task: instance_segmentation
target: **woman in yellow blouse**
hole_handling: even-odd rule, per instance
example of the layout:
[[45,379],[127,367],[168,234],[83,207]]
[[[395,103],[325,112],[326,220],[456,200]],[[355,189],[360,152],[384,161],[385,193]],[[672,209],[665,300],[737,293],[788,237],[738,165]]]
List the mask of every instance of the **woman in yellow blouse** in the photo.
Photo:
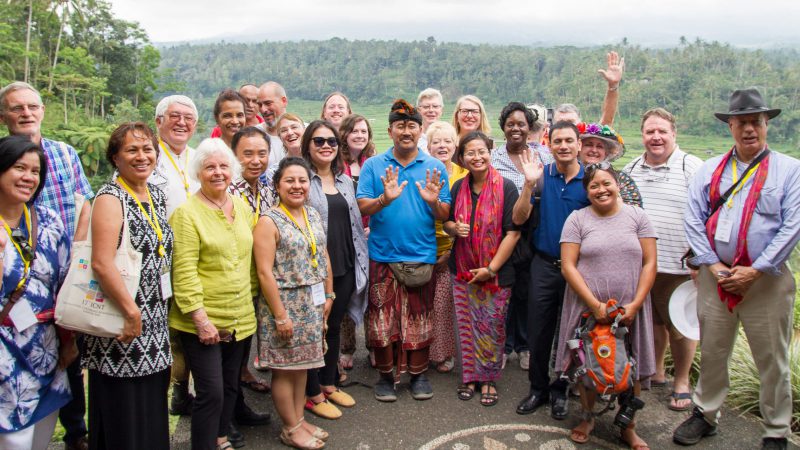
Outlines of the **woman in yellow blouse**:
[[231,449],[227,435],[234,408],[243,353],[256,329],[256,321],[252,298],[254,294],[251,275],[253,214],[251,208],[240,199],[227,193],[230,183],[241,171],[240,163],[221,139],[206,139],[198,147],[188,169],[189,175],[199,181],[201,188],[173,213],[170,220],[175,236],[173,263],[174,304],[169,315],[169,326],[178,331],[194,381],[196,396],[192,411],[191,438],[193,450]]

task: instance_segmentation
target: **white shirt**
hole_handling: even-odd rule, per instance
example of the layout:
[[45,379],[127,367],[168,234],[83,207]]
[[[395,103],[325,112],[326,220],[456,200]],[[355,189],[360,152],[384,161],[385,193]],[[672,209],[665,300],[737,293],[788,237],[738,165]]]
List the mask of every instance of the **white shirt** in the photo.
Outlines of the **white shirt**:
[[680,274],[689,274],[688,269],[682,267],[681,258],[689,248],[684,227],[684,214],[687,202],[689,182],[704,161],[680,150],[677,145],[665,164],[654,166],[646,163],[644,154],[628,163],[623,169],[636,183],[643,199],[643,206],[658,234],[657,247],[657,264],[659,273]]
[[[188,196],[196,192],[199,188],[199,183],[191,179],[186,172],[186,168],[190,159],[194,153],[194,149],[188,146],[185,149],[180,155],[175,155],[166,143],[161,147],[155,170],[151,175],[148,181],[162,190],[166,196],[166,202],[167,218],[169,218],[174,211],[187,200]],[[169,151],[169,155],[165,154]],[[168,157],[171,156],[172,160]]]

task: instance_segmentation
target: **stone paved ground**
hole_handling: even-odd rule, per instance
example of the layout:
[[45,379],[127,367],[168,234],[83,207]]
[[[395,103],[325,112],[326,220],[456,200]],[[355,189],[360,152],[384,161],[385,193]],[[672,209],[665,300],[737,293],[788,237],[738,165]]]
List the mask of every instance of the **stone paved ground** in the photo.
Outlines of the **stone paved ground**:
[[[568,440],[569,429],[579,422],[575,413],[564,421],[552,420],[546,407],[528,416],[515,414],[516,403],[527,393],[527,376],[513,360],[507,367],[499,384],[500,402],[494,407],[482,407],[476,397],[467,403],[458,399],[455,392],[459,377],[454,373],[448,374],[428,373],[435,392],[433,399],[421,402],[411,399],[406,379],[398,388],[398,402],[387,404],[374,401],[371,389],[361,386],[353,386],[346,389],[358,402],[353,409],[345,409],[342,418],[333,422],[307,414],[307,420],[330,431],[331,437],[326,448],[362,450],[397,449],[499,450],[524,449],[608,449],[625,448],[619,440],[617,430],[612,424],[613,417],[610,412],[601,417],[589,444],[578,446]],[[675,449],[683,447],[671,443],[672,430],[687,417],[687,413],[672,412],[666,408],[669,389],[658,389],[644,393],[646,408],[637,415],[640,433],[653,449]],[[719,435],[704,439],[695,449],[760,449],[760,426],[757,419],[749,415],[741,416],[734,411],[724,410]],[[247,391],[248,402],[255,410],[272,413],[274,422],[264,427],[241,427],[247,442],[245,449],[266,449],[285,448],[278,439],[280,428],[270,396]],[[367,368],[365,351],[357,353],[356,368],[349,373],[350,379],[371,385],[376,377],[374,370]],[[173,448],[177,450],[189,449],[189,419],[184,417],[180,422],[173,438]],[[571,399],[570,412],[577,412],[579,405],[577,399]]]

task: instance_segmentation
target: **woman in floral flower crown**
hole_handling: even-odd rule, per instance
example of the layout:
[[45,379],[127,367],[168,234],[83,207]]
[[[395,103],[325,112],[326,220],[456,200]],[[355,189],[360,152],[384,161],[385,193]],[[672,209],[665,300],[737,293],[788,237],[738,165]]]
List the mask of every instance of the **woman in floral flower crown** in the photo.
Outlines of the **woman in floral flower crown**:
[[456,238],[449,264],[451,272],[455,275],[453,293],[462,361],[462,383],[457,390],[459,398],[466,401],[473,397],[478,386],[482,384],[480,401],[483,406],[493,406],[499,401],[495,382],[500,377],[505,337],[505,317],[514,277],[513,265],[506,264],[521,234],[512,222],[513,207],[519,195],[513,182],[504,178],[490,164],[491,139],[479,130],[465,135],[459,143],[454,162],[467,169],[469,174],[454,184],[451,190],[453,201],[449,219],[444,224],[445,232]]
[[[582,123],[577,124],[582,144],[580,155],[581,163],[586,166],[604,161],[611,163],[623,156],[625,149],[622,137],[610,126],[593,123]],[[623,203],[642,207],[642,197],[634,180],[624,172],[619,172],[619,194]]]

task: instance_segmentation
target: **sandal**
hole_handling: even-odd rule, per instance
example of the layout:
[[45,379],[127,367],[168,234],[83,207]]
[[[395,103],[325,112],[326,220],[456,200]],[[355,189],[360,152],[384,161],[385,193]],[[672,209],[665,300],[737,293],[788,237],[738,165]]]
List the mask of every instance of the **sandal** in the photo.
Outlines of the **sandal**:
[[256,379],[250,381],[240,380],[240,386],[245,387],[255,392],[260,393],[269,393],[271,390],[271,386],[268,382]]
[[451,357],[442,362],[438,364],[437,364],[436,368],[437,372],[442,373],[448,373],[452,371],[454,367],[454,359]]
[[[313,432],[311,432],[312,436],[317,439],[324,442],[328,440],[329,436],[330,436],[328,432],[327,432],[321,428],[312,424],[314,428]],[[301,417],[299,421],[299,423],[305,422],[305,418]]]
[[354,359],[354,355],[350,354],[341,354],[339,359],[339,363],[343,369],[347,370],[351,370],[353,369]]
[[[631,422],[628,428],[621,430],[620,436],[620,440],[624,443],[628,445],[631,450],[649,450],[650,448],[648,444],[640,437],[635,432],[635,422]],[[634,443],[628,442],[625,438],[625,431],[632,430],[634,434],[638,440]]]
[[457,388],[458,398],[461,400],[466,401],[470,400],[474,397],[475,393],[475,387],[470,388],[468,384],[462,384]]
[[221,450],[230,449],[234,448],[232,444],[228,441],[226,441],[221,444],[219,444],[215,447],[216,449],[217,450]]
[[[481,396],[480,401],[482,406],[490,407],[498,404],[499,396],[496,389],[496,385],[494,381],[490,381],[482,385],[487,388],[487,392],[481,392]],[[494,389],[496,392],[490,392],[489,389]]]
[[[692,408],[693,402],[691,401],[692,397],[692,393],[688,392],[683,392],[679,393],[674,391],[670,395],[670,402],[667,407],[673,411],[687,411]],[[681,400],[691,400],[684,407],[677,406],[677,402]]]
[[305,450],[316,450],[324,448],[326,442],[314,437],[310,437],[305,443],[299,444],[294,443],[291,439],[291,437],[302,425],[302,418],[295,426],[289,429],[283,428],[279,438],[283,444],[293,448]]
[[[594,428],[594,418],[589,420],[582,420],[580,424],[572,429],[569,438],[573,442],[579,444],[584,444],[588,442],[590,434]],[[582,428],[585,426],[587,428]]]

